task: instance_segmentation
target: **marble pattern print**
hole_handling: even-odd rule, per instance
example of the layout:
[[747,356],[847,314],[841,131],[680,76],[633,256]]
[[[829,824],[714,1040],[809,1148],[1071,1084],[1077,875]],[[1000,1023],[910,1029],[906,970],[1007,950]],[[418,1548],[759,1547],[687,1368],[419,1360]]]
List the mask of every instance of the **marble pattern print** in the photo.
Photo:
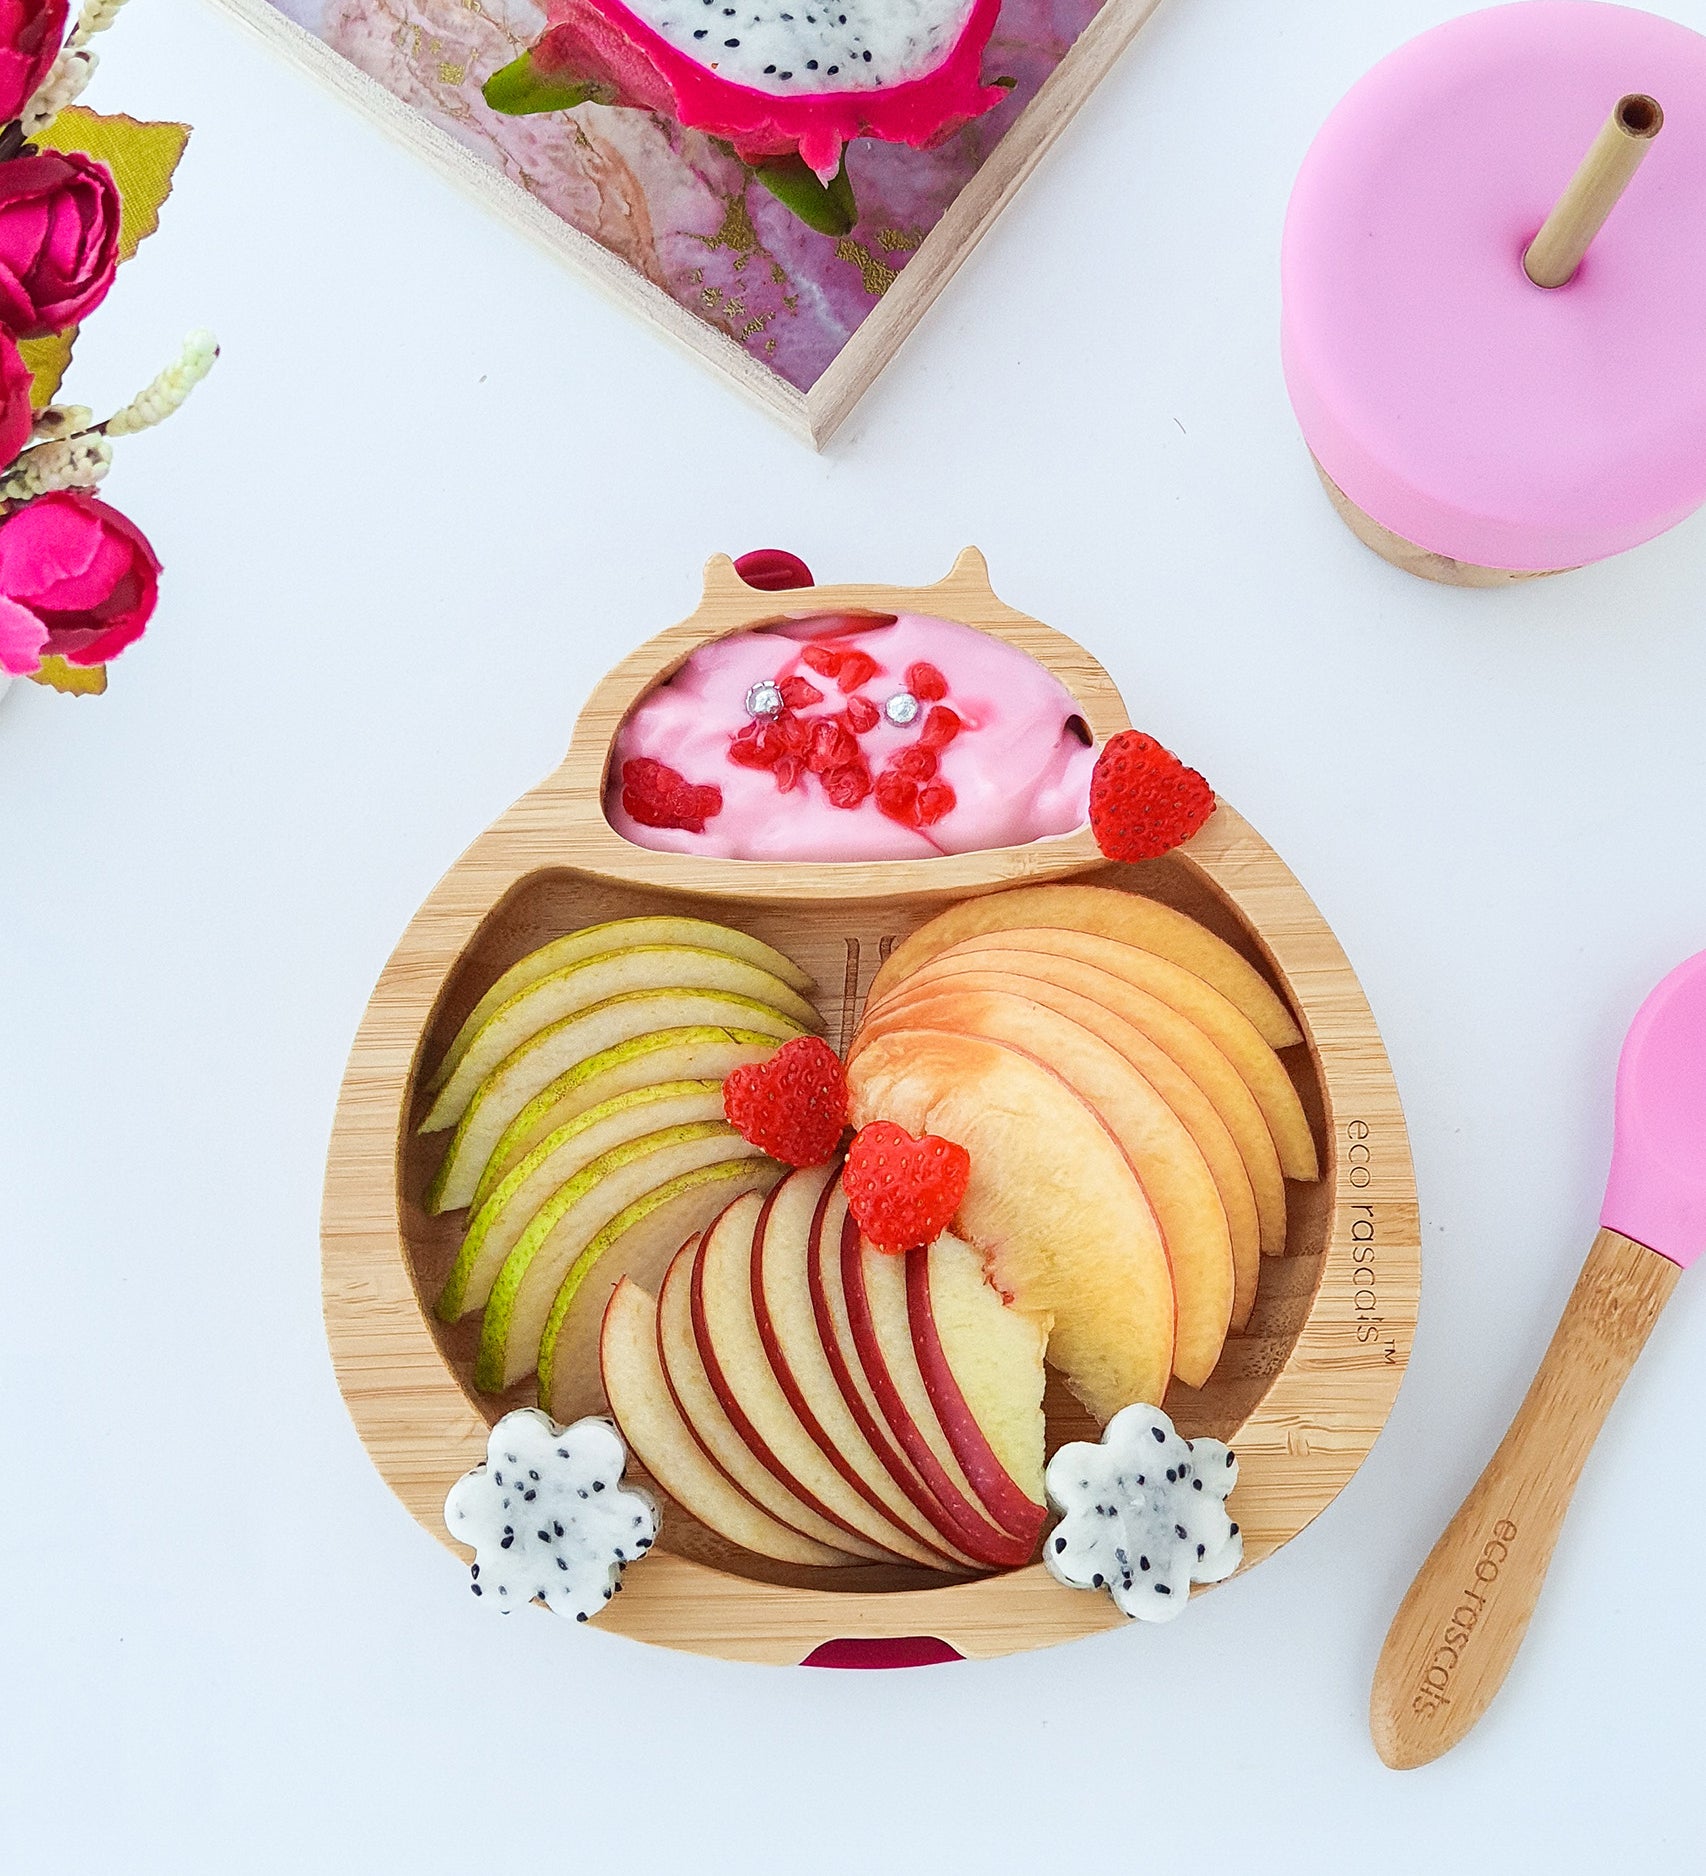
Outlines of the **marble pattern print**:
[[645,111],[589,105],[564,114],[511,119],[488,110],[479,92],[484,78],[535,40],[544,17],[528,0],[274,0],[285,13],[548,207],[803,392],[815,383],[1096,12],[1100,0],[1006,0],[984,63],[985,75],[1015,78],[1014,96],[927,153],[860,139],[848,152],[862,219],[840,240],[807,230],[710,139]]

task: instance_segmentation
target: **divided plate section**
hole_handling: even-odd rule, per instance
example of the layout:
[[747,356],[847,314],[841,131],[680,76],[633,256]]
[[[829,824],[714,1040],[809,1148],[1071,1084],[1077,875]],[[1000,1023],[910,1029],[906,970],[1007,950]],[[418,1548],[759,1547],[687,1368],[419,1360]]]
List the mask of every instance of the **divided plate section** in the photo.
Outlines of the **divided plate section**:
[[[423,1084],[468,1013],[504,969],[553,938],[603,920],[668,912],[705,917],[742,929],[782,950],[816,978],[827,1040],[845,1055],[877,970],[895,944],[940,909],[940,902],[916,897],[786,901],[718,900],[631,886],[565,870],[537,874],[517,887],[485,922],[449,980],[418,1060],[399,1166],[399,1218],[423,1318],[470,1405],[490,1424],[514,1407],[536,1405],[531,1377],[499,1397],[482,1393],[472,1383],[481,1322],[477,1314],[447,1328],[431,1310],[461,1240],[467,1214],[429,1215],[421,1201],[450,1136],[413,1131],[429,1101]],[[1256,1306],[1246,1331],[1230,1337],[1212,1378],[1200,1391],[1173,1383],[1166,1406],[1183,1433],[1234,1441],[1290,1359],[1317,1293],[1325,1261],[1334,1149],[1327,1123],[1327,1095],[1316,1050],[1306,1046],[1285,1052],[1327,1173],[1316,1185],[1288,1185],[1288,1238],[1285,1256],[1264,1258]],[[1082,882],[1131,888],[1184,910],[1239,948],[1273,979],[1272,965],[1228,905],[1196,869],[1172,857],[1137,867],[1109,866],[1078,876]],[[827,1573],[772,1562],[730,1545],[671,1502],[659,1547],[737,1576],[823,1592]],[[1048,1451],[1069,1440],[1098,1438],[1096,1425],[1052,1372],[1048,1397]],[[833,1586],[870,1592],[930,1588],[942,1579],[912,1568],[862,1566],[833,1573]]]

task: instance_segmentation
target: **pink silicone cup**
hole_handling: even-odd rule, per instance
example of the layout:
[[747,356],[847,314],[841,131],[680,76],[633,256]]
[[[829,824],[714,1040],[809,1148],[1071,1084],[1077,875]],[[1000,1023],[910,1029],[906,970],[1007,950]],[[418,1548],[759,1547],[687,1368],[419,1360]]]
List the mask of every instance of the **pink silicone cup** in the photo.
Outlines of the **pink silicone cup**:
[[1706,1249],[1706,951],[1676,968],[1647,998],[1630,1027],[1621,1053],[1616,1088],[1614,1148],[1601,1223],[1686,1268]]

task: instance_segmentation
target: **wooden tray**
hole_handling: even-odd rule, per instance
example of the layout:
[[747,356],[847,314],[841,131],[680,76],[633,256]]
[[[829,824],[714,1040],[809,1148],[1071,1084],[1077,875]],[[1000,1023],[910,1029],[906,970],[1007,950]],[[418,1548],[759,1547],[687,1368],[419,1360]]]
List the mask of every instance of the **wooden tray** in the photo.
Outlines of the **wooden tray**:
[[[860,226],[854,238],[822,242],[843,269],[855,265],[865,277],[863,293],[880,295],[809,389],[801,390],[706,314],[714,288],[682,297],[549,207],[537,177],[488,142],[477,70],[467,64],[471,21],[484,19],[494,32],[510,11],[456,0],[373,0],[335,10],[342,24],[362,23],[361,45],[347,57],[290,16],[317,11],[311,0],[219,0],[247,27],[354,105],[463,191],[549,252],[814,448],[822,446],[863,396],[1013,196],[1150,17],[1159,0],[1105,0],[1005,132],[918,242],[915,229]],[[654,207],[643,197],[624,217],[650,225],[671,212],[668,190]],[[351,61],[360,55],[389,73],[392,90]],[[686,233],[708,253],[737,241]],[[821,273],[792,285],[793,294],[822,292]],[[753,253],[749,222],[738,234],[742,263]],[[621,176],[606,176],[601,188],[622,197]],[[531,38],[534,25],[503,54],[509,57]]]
[[[920,589],[852,585],[767,595],[745,586],[725,557],[710,562],[697,612],[624,660],[598,687],[579,719],[564,763],[469,847],[415,916],[374,989],[346,1070],[329,1151],[322,1231],[325,1317],[335,1366],[351,1414],[378,1468],[420,1523],[448,1545],[441,1509],[451,1483],[484,1458],[488,1424],[530,1398],[530,1383],[494,1400],[471,1387],[477,1319],[446,1330],[429,1309],[461,1234],[456,1221],[429,1217],[419,1202],[444,1140],[416,1136],[420,1072],[431,1067],[481,993],[504,968],[548,938],[603,918],[684,909],[737,925],[781,947],[816,977],[830,1041],[846,1047],[873,975],[892,944],[949,901],[1011,883],[1070,877],[1144,892],[1188,911],[1248,955],[1291,1000],[1308,1046],[1288,1053],[1322,1156],[1321,1182],[1291,1186],[1286,1255],[1265,1260],[1254,1314],[1201,1391],[1174,1385],[1165,1404],[1184,1434],[1212,1433],[1237,1445],[1241,1471],[1236,1503],[1248,1569],[1301,1530],[1346,1483],[1384,1425],[1409,1356],[1419,1288],[1419,1233],[1413,1174],[1399,1101],[1375,1024],[1352,970],[1321,916],[1273,850],[1225,804],[1192,842],[1160,861],[1121,867],[1103,861],[1087,830],[1013,849],[862,865],[726,861],[643,850],[618,837],[602,815],[603,783],[613,736],[631,705],[704,642],[790,616],[837,610],[916,611],[972,624],[1018,645],[1049,667],[1074,696],[1100,742],[1128,724],[1110,678],[1080,647],[994,597],[981,555],[967,549],[944,582]],[[934,1636],[968,1656],[997,1656],[1122,1624],[1109,1597],[1061,1588],[1041,1566],[949,1586],[924,1571],[873,1566],[824,1574],[766,1562],[726,1544],[670,1505],[659,1548],[600,1619],[601,1626],[648,1641],[736,1659],[793,1664],[833,1639]],[[1095,1432],[1061,1390],[1050,1390],[1049,1445]]]

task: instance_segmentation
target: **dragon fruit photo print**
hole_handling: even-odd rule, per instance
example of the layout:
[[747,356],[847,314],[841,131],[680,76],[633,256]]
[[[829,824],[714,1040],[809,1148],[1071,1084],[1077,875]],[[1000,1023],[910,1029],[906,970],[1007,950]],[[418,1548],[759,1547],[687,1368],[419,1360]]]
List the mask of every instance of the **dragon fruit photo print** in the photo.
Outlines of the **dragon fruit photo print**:
[[821,443],[861,395],[1039,157],[1154,9],[1155,0],[542,0],[321,0],[226,0],[247,22],[385,121],[391,130],[811,441]]

